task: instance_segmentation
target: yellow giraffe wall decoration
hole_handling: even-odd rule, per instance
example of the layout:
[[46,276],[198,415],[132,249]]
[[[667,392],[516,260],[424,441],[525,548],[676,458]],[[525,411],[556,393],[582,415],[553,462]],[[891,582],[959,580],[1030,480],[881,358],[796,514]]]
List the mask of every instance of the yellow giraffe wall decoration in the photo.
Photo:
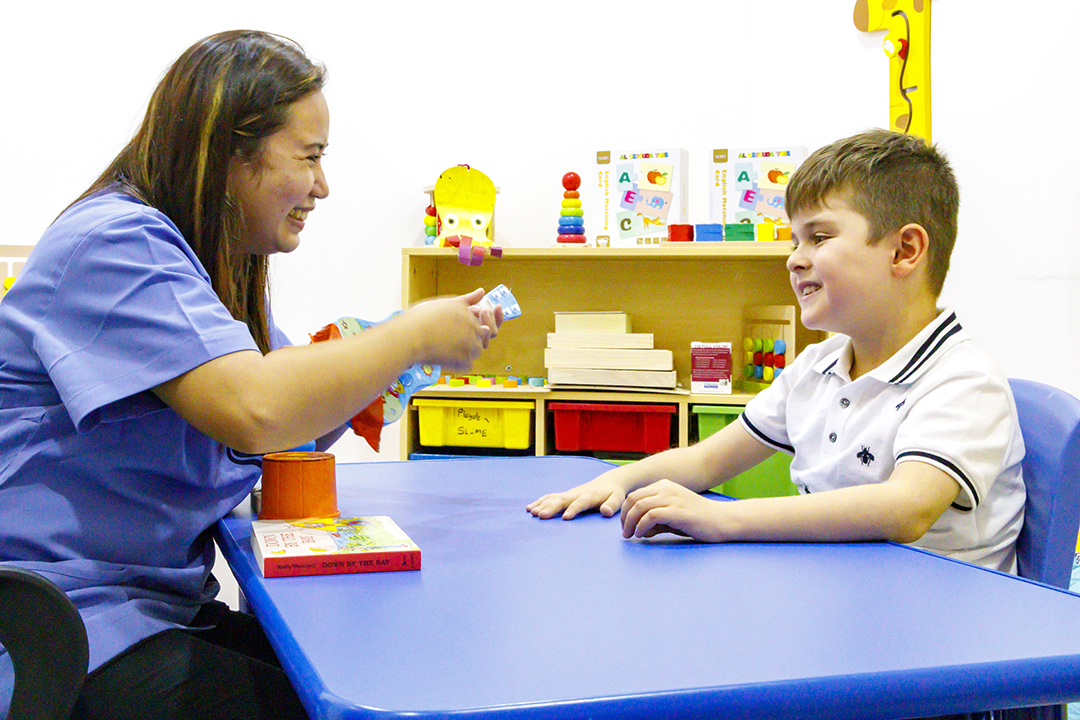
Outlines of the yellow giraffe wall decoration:
[[888,31],[882,46],[889,57],[890,79],[890,128],[897,131],[914,134],[931,143],[930,40],[930,0],[856,0],[853,16],[855,27],[862,32]]

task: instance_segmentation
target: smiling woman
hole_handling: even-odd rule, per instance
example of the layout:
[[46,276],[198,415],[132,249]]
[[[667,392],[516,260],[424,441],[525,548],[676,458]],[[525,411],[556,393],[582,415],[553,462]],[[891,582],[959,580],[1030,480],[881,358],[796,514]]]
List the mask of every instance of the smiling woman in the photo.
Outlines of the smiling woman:
[[258,156],[249,162],[234,164],[229,170],[228,189],[239,203],[243,220],[237,252],[259,255],[293,251],[299,244],[299,235],[309,214],[315,207],[315,200],[328,197],[329,188],[321,163],[328,142],[329,124],[329,110],[322,92],[314,92],[290,106],[286,125],[267,139],[265,146]]
[[[213,600],[219,588],[210,571],[215,556],[208,529],[247,496],[259,476],[257,455],[314,441],[324,450],[343,432],[347,422],[413,364],[424,363],[463,372],[482,351],[501,323],[501,312],[475,307],[484,291],[421,303],[376,328],[335,342],[293,348],[272,319],[267,291],[267,255],[295,250],[309,214],[330,190],[320,161],[329,139],[329,109],[321,91],[326,71],[286,38],[255,31],[230,31],[195,42],[163,75],[135,136],[92,186],[54,221],[35,247],[0,310],[0,560],[38,571],[69,595],[85,620],[91,664],[74,716],[102,718],[303,718],[305,713],[256,621]],[[0,716],[6,712],[14,679],[10,657],[0,650]]]

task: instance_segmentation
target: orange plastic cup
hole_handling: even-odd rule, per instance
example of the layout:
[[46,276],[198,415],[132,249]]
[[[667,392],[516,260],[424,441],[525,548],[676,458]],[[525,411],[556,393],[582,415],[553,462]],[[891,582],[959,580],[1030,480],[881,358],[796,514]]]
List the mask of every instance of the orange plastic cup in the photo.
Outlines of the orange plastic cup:
[[302,452],[293,451],[273,453],[263,456],[262,471],[262,494],[259,518],[288,520],[319,517],[337,517],[340,513],[337,506],[335,463],[334,454],[322,452]]

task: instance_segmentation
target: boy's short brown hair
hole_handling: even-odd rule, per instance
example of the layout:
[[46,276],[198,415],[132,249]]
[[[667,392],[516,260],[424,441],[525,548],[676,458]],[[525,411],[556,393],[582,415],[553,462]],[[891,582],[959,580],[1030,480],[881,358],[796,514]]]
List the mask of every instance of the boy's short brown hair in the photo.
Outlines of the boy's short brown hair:
[[957,234],[959,191],[953,171],[944,155],[919,137],[880,129],[874,129],[833,143],[814,152],[794,173],[786,190],[786,207],[789,218],[824,202],[831,193],[838,193],[870,223],[869,244],[874,244],[909,223],[917,223],[926,230],[930,238],[928,253],[928,281],[934,296],[940,295],[948,270],[950,258]]

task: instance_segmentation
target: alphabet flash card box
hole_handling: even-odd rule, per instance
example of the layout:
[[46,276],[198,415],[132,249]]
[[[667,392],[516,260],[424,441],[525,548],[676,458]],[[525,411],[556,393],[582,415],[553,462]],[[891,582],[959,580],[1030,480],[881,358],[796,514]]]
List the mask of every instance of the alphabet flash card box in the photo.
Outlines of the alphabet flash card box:
[[785,206],[785,190],[792,174],[808,153],[804,146],[769,146],[755,148],[714,150],[710,167],[710,222],[723,224],[746,223],[756,224],[766,222],[776,225],[790,225]]
[[590,234],[597,246],[622,247],[658,244],[668,238],[668,225],[687,222],[688,155],[686,149],[668,149],[619,152],[598,151],[592,178],[592,203],[585,214],[590,226]]

